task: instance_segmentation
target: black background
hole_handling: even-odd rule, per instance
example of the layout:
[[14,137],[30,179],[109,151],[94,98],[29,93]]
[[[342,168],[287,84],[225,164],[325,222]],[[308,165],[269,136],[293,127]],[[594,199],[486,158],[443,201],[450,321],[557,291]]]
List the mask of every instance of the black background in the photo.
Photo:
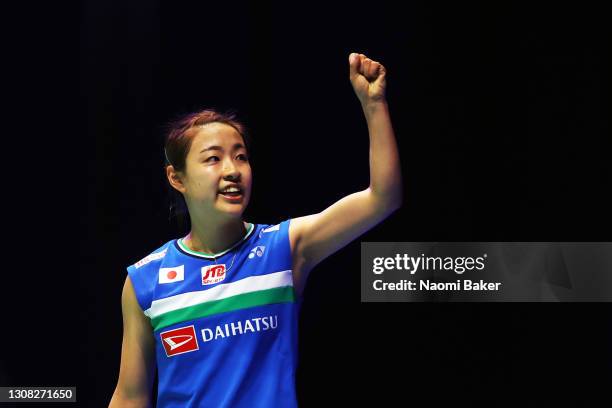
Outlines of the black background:
[[176,114],[208,107],[237,110],[253,134],[254,191],[245,219],[263,224],[318,212],[344,196],[368,186],[368,139],[366,121],[348,80],[348,54],[358,51],[384,64],[388,72],[388,99],[401,157],[405,197],[403,209],[319,265],[309,277],[300,324],[300,362],[297,387],[301,406],[320,406],[335,402],[368,402],[375,406],[413,405],[417,399],[449,403],[487,401],[490,406],[537,402],[543,405],[572,401],[584,403],[603,397],[612,379],[612,321],[610,304],[360,304],[359,271],[360,241],[611,241],[610,216],[610,36],[603,8],[559,4],[501,5],[371,2],[252,3],[115,1],[25,5],[16,15],[5,13],[4,109],[5,253],[1,303],[6,316],[1,337],[0,385],[77,385],[79,406],[107,406],[117,381],[122,334],[120,298],[126,267],[179,233],[168,221],[162,151],[163,125]]

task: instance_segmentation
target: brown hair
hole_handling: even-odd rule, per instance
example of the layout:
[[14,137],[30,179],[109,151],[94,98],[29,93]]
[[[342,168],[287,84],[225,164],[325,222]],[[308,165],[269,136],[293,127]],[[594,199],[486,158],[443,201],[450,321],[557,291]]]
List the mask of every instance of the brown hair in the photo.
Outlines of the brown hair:
[[194,127],[216,122],[226,124],[232,126],[243,138],[247,150],[250,154],[250,138],[247,133],[246,126],[236,118],[237,116],[235,112],[222,113],[212,109],[207,109],[187,114],[170,123],[165,143],[165,156],[166,162],[164,167],[170,164],[173,165],[174,169],[181,172],[185,171],[185,162],[195,134]]
[[[184,172],[186,167],[186,159],[196,132],[194,129],[198,126],[216,122],[226,124],[233,127],[242,137],[251,162],[251,140],[245,125],[237,119],[237,114],[231,111],[223,113],[213,109],[205,109],[200,111],[182,115],[168,124],[166,132],[166,137],[164,151],[165,156],[164,171],[168,165],[172,165],[176,171]],[[190,228],[189,221],[188,210],[183,196],[174,189],[168,181],[167,185],[169,189],[169,221],[176,216],[179,229],[185,232]]]

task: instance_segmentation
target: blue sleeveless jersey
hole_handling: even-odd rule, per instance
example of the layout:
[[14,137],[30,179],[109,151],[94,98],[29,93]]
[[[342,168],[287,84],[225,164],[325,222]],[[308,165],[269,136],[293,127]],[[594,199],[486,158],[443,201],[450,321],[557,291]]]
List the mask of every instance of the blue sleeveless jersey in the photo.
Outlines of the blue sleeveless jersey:
[[213,258],[190,250],[179,240],[171,240],[137,263],[127,268],[139,305],[150,319],[156,344],[156,357],[159,377],[157,402],[159,408],[214,407],[297,407],[295,391],[295,376],[297,364],[297,346],[298,314],[302,299],[297,299],[293,287],[292,262],[288,233],[289,219],[275,225],[250,224],[245,237],[232,247]]

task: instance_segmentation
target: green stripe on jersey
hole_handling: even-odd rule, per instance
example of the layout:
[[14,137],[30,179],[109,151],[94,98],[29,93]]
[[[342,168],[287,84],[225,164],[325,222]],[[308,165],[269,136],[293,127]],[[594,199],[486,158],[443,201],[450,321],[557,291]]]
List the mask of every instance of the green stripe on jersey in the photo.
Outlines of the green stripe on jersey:
[[[275,292],[269,290],[289,287],[293,289],[292,270],[286,270],[262,275],[250,276],[239,280],[218,285],[210,289],[187,292],[164,298],[157,299],[152,302],[151,307],[144,312],[151,320],[151,324],[155,327],[159,326],[159,320],[164,326],[182,321],[174,317],[161,317],[165,316],[207,316],[214,313],[220,313],[250,306],[249,301],[240,301],[242,295],[250,295],[243,299],[252,299],[253,293],[260,292],[267,296],[255,296],[256,302],[252,306],[262,305],[270,303],[277,303],[286,299],[286,294],[280,296]],[[217,305],[218,302],[222,306],[213,306],[214,312],[203,314],[201,305],[206,305],[206,311],[212,305]],[[192,313],[192,309],[198,311]],[[246,306],[241,305],[246,302]]]
[[154,331],[180,322],[246,308],[278,303],[295,302],[295,296],[293,286],[285,286],[276,288],[257,291],[241,294],[221,299],[202,303],[161,314],[159,316],[152,318],[151,322]]

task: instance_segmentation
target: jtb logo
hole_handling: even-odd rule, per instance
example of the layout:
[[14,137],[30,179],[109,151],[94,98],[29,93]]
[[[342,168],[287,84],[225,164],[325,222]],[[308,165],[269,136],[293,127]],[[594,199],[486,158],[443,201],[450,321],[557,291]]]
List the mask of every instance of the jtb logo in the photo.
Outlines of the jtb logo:
[[201,271],[202,281],[202,285],[209,285],[214,284],[220,282],[224,280],[226,276],[226,271],[225,264],[221,264],[217,265],[211,265],[204,267],[202,267]]
[[161,340],[168,357],[188,352],[194,351],[199,349],[198,343],[195,334],[194,325],[183,327],[160,333]]

